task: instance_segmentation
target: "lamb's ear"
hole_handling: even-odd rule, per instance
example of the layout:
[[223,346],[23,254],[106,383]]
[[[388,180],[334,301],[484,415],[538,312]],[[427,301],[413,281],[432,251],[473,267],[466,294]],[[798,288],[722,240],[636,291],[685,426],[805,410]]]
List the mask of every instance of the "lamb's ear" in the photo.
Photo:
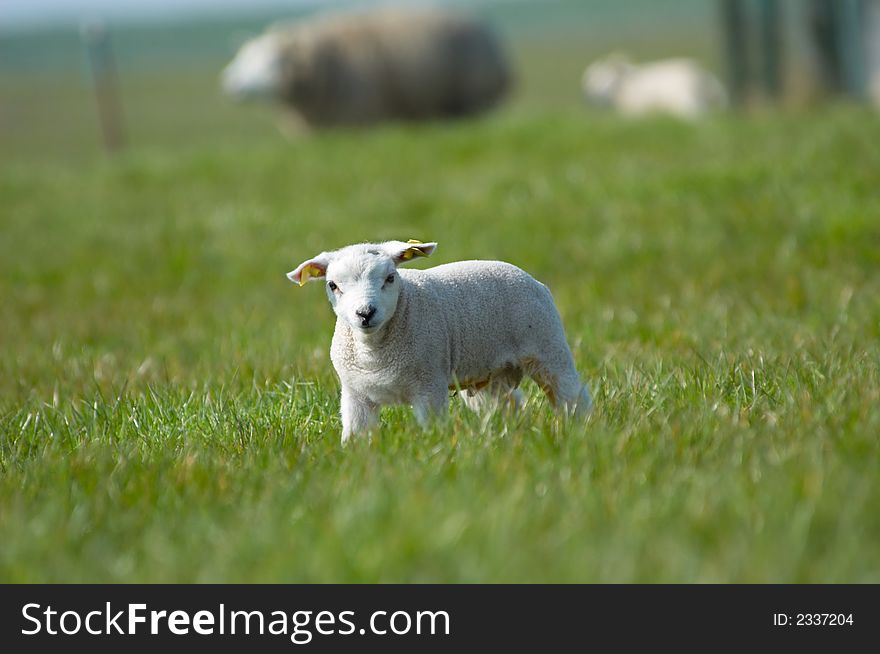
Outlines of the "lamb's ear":
[[423,243],[416,240],[410,240],[406,242],[398,241],[390,241],[383,244],[384,249],[397,265],[404,263],[416,257],[426,257],[431,255],[437,247],[437,242]]
[[324,278],[326,274],[326,270],[329,263],[329,257],[325,252],[316,257],[303,262],[294,270],[288,273],[287,276],[291,281],[302,286],[307,282],[311,280],[319,280]]

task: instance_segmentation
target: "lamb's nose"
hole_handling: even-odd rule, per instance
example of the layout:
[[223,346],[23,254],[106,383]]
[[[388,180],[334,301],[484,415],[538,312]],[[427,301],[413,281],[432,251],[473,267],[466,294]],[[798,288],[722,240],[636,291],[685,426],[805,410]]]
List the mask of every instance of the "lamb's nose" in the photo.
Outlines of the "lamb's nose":
[[362,319],[362,326],[368,326],[370,319],[374,316],[376,312],[376,308],[370,304],[367,308],[360,309],[355,312],[357,316]]

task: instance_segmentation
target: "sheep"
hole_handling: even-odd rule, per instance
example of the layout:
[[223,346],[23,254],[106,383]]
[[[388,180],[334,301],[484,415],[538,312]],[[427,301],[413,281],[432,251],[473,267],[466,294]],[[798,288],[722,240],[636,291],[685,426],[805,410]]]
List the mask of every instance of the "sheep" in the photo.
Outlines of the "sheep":
[[328,14],[276,26],[244,44],[221,76],[227,94],[240,99],[272,99],[296,113],[306,127],[317,128],[348,125],[362,126],[390,120],[420,120],[461,117],[487,111],[505,96],[511,80],[508,64],[497,40],[485,26],[459,14],[428,9],[379,8],[369,11]]
[[865,9],[866,16],[863,21],[867,54],[867,62],[866,66],[868,99],[875,108],[880,109],[880,0],[871,0]]
[[331,346],[331,360],[341,383],[342,442],[375,429],[382,405],[411,405],[422,428],[447,415],[450,391],[458,391],[471,409],[481,413],[504,404],[518,406],[524,401],[517,387],[525,374],[535,380],[556,408],[583,418],[592,408],[591,394],[577,372],[558,312],[548,288],[519,268],[506,262],[477,260],[454,262],[423,270],[398,270],[398,266],[415,258],[431,256],[438,244],[412,240],[357,244],[322,253],[305,261],[286,276],[301,286],[310,281],[325,281],[326,292],[337,318]]
[[693,60],[684,58],[667,59],[638,65],[633,63],[624,55],[612,54],[589,65],[584,72],[581,81],[582,90],[587,101],[602,106],[610,106],[625,115],[639,116],[651,113],[666,113],[683,119],[695,119],[714,109],[727,107],[727,94],[719,80]]

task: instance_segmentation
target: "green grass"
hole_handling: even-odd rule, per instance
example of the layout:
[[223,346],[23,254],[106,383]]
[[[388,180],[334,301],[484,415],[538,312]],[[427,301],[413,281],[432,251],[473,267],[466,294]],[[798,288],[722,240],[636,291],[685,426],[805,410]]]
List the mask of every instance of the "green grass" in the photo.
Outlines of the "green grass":
[[[723,117],[693,126],[662,120],[628,122],[540,99],[534,60],[526,97],[509,110],[477,122],[322,134],[290,144],[276,138],[266,113],[217,104],[211,79],[184,86],[179,78],[143,77],[129,87],[132,151],[113,161],[100,161],[87,151],[93,134],[42,120],[40,93],[55,93],[81,122],[89,115],[73,89],[51,88],[37,80],[21,100],[0,164],[0,581],[480,581],[880,582],[880,193],[880,118],[848,107],[820,112]],[[328,356],[333,316],[319,287],[295,288],[283,275],[308,255],[349,242],[389,238],[438,240],[434,263],[477,257],[513,261],[548,284],[556,297],[579,368],[595,390],[597,408],[586,425],[560,422],[532,384],[527,409],[514,419],[478,419],[453,400],[450,425],[421,434],[408,410],[389,409],[374,441],[339,446],[338,387]],[[182,94],[162,114],[159,99],[176,87]]]

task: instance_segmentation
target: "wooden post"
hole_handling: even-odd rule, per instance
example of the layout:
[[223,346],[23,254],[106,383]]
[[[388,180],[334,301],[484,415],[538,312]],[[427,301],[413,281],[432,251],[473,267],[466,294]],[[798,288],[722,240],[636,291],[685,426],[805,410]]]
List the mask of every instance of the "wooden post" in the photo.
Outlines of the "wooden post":
[[839,58],[842,64],[843,85],[847,93],[855,98],[860,99],[864,98],[866,94],[866,85],[865,62],[867,53],[863,36],[865,26],[863,22],[865,17],[864,4],[862,0],[839,0],[836,4],[838,15],[837,26],[839,30],[837,37],[837,42],[840,49]]
[[762,85],[767,99],[776,100],[782,95],[783,78],[782,73],[783,39],[782,20],[779,0],[761,0],[760,9],[760,30],[762,65]]
[[815,48],[819,78],[822,89],[825,93],[838,93],[844,90],[843,62],[840,60],[841,52],[839,45],[840,30],[838,26],[838,14],[835,0],[811,0],[808,6],[809,14],[810,38]]
[[97,115],[105,152],[111,154],[121,151],[125,145],[122,111],[120,102],[115,68],[108,30],[103,22],[97,21],[84,24],[81,29],[81,36],[86,49],[96,98]]
[[721,0],[721,16],[726,65],[729,91],[733,104],[742,105],[746,98],[749,69],[748,45],[746,35],[746,18],[742,0]]

